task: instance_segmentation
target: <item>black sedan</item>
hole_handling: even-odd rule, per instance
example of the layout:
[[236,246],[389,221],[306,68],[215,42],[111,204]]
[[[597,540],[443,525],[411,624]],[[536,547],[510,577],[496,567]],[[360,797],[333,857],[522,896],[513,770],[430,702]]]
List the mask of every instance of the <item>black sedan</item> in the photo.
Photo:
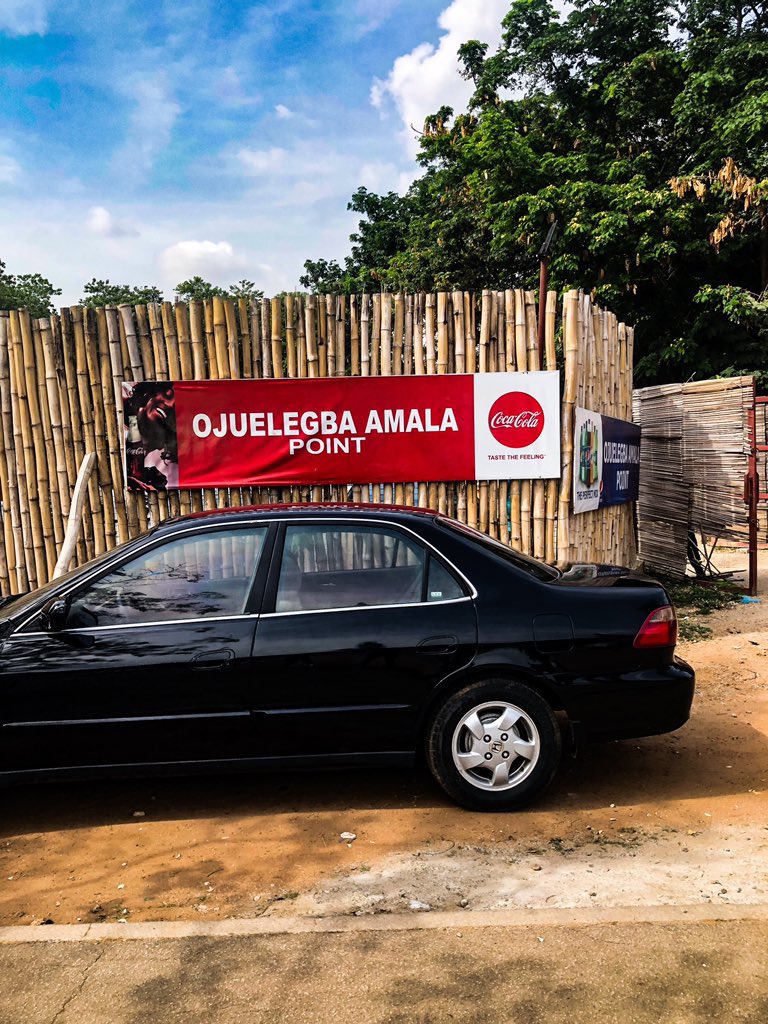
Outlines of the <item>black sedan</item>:
[[380,506],[311,505],[217,511],[174,519],[36,591],[10,600],[1,609],[0,780],[270,767],[317,768],[351,763],[402,764],[424,754],[437,781],[459,803],[476,809],[509,810],[530,801],[550,782],[558,766],[564,727],[586,739],[633,737],[671,731],[688,720],[695,673],[674,655],[677,621],[668,596],[657,582],[613,567],[579,566],[564,574],[436,512]]

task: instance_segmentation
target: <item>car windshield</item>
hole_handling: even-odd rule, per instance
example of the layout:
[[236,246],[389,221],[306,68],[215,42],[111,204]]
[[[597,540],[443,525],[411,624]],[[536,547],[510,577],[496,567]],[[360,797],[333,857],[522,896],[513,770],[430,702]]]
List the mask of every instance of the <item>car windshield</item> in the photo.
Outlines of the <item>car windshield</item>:
[[86,563],[75,568],[39,587],[18,597],[8,604],[7,613],[15,617],[37,603],[49,593],[59,589],[62,585],[79,575],[97,567],[104,562],[111,559],[130,545],[135,543],[136,537],[97,556]]
[[494,554],[503,558],[517,568],[539,580],[544,582],[556,579],[560,576],[559,571],[548,564],[513,549],[504,544],[473,528],[450,518],[438,516],[436,522],[442,526],[460,534],[468,536],[477,543]]

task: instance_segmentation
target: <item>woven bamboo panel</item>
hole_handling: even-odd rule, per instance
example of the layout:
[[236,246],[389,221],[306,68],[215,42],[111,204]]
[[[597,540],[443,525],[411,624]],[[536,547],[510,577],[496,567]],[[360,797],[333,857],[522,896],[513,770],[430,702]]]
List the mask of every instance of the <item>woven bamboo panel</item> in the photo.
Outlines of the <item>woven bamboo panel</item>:
[[634,393],[635,418],[642,428],[640,484],[638,515],[640,558],[649,568],[681,577],[686,571],[688,536],[691,531],[722,540],[742,540],[748,528],[748,510],[742,496],[749,455],[748,416],[754,400],[754,380],[751,376],[644,388]]

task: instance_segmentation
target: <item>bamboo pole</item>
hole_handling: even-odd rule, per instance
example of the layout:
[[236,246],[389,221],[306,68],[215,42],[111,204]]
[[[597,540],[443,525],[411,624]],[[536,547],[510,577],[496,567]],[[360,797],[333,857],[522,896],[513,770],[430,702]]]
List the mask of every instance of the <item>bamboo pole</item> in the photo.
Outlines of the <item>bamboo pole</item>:
[[476,366],[475,307],[474,295],[470,292],[464,292],[465,358],[465,371],[474,374]]
[[272,373],[274,378],[279,379],[283,378],[283,352],[282,329],[282,309],[281,298],[271,298],[271,342],[272,364]]
[[335,324],[335,296],[331,295],[325,295],[325,335],[327,347],[327,372],[328,376],[336,376],[336,347]]
[[454,322],[455,366],[456,373],[464,373],[466,370],[466,361],[465,357],[466,347],[466,341],[464,321],[464,297],[462,291],[454,291],[452,294],[452,309]]
[[[546,524],[544,557],[547,562],[554,563],[556,559],[556,548],[555,544],[558,488],[558,479],[547,480],[546,489],[545,514]],[[556,329],[557,294],[554,290],[547,293],[545,318],[545,369],[551,371],[557,368],[555,339]]]
[[380,371],[382,376],[392,376],[392,305],[391,296],[387,293],[381,293],[381,348]]
[[254,379],[260,379],[264,377],[263,362],[263,345],[261,335],[261,305],[258,300],[252,300],[249,307],[250,325],[251,355],[251,362]]
[[334,314],[335,326],[335,372],[337,377],[344,377],[346,373],[346,340],[345,336],[346,318],[346,296],[340,295],[336,297]]
[[361,376],[370,376],[371,361],[370,356],[370,308],[371,304],[369,294],[365,293],[362,296],[360,319],[361,368]]
[[161,304],[161,318],[167,358],[169,378],[174,381],[182,379],[190,379],[192,371],[192,365],[188,323],[188,318],[177,318],[177,312],[171,302],[166,301]]
[[203,304],[199,301],[191,301],[188,306],[193,373],[195,380],[204,380],[208,376],[206,366],[204,321]]
[[253,367],[250,319],[248,305],[248,300],[243,296],[239,296],[236,303],[237,324],[239,353],[242,363],[242,378],[253,379],[255,375]]
[[436,369],[439,374],[447,373],[449,366],[449,334],[448,330],[447,293],[440,291],[437,295],[437,356]]
[[381,293],[373,293],[372,298],[373,316],[371,346],[371,376],[379,376],[381,373],[381,340],[382,318],[382,304],[383,298]]
[[507,289],[504,294],[505,305],[504,306],[504,322],[506,357],[506,368],[508,372],[513,372],[517,369],[515,334],[515,294],[513,289]]
[[[111,485],[115,508],[116,530],[116,542],[121,543],[129,539],[129,519],[123,488],[124,462],[122,444],[124,432],[122,425],[121,381],[116,383],[113,373],[112,348],[114,344],[119,354],[118,310],[112,307],[98,310],[97,325],[98,355],[100,366],[99,373],[109,456]],[[70,496],[68,492],[66,515],[69,508]],[[115,404],[116,397],[119,404]]]
[[133,381],[139,381],[144,379],[143,364],[134,321],[133,307],[127,304],[122,304],[118,307],[124,330]]
[[38,496],[43,545],[45,551],[46,565],[45,582],[49,579],[54,567],[56,558],[56,547],[50,498],[50,476],[48,462],[48,455],[36,369],[38,364],[33,335],[31,319],[27,311],[19,311],[19,318],[21,349],[23,364],[23,393],[26,399],[32,443],[32,462],[36,476],[32,492]]
[[425,369],[424,324],[424,296],[420,294],[414,298],[414,339],[413,343],[414,349],[415,371],[415,375],[425,375]]
[[6,530],[6,556],[13,552],[13,569],[9,566],[9,591],[14,593],[14,580],[16,593],[23,593],[30,588],[24,549],[19,490],[19,470],[17,466],[17,456],[18,448],[15,442],[12,411],[9,348],[10,340],[9,313],[0,312],[0,413],[2,421],[7,479],[7,493],[3,490],[3,501],[10,513],[11,547]]
[[242,348],[239,336],[235,303],[232,298],[224,298],[222,302],[225,322],[228,357],[228,375],[230,379],[241,379],[242,375],[241,368],[241,356]]
[[[76,379],[81,420],[80,424],[86,449],[104,458],[104,449],[97,447],[95,415],[92,391],[89,378],[88,347],[86,342],[85,321],[86,314],[82,307],[74,307],[72,311],[73,333],[75,345],[75,357]],[[103,504],[99,490],[99,481],[92,473],[88,481],[88,489],[90,512],[89,518],[93,526],[93,549],[89,553],[90,557],[107,551]],[[147,321],[147,340],[149,343],[149,330]],[[140,331],[143,326],[140,319]]]
[[395,375],[401,375],[403,371],[404,338],[405,316],[405,299],[402,292],[397,292],[394,299],[395,305],[393,348],[393,371]]
[[319,374],[319,365],[316,330],[316,296],[312,294],[307,297],[305,309],[305,327],[307,351],[308,374],[310,378],[317,378]]
[[479,372],[483,373],[488,372],[489,368],[488,350],[490,335],[491,307],[491,293],[488,289],[482,291],[481,308],[481,320],[479,350]]
[[[44,446],[44,457],[47,461],[47,488],[52,520],[54,549],[58,548],[64,537],[64,522],[62,512],[61,497],[58,485],[58,466],[56,449],[54,444],[52,414],[51,406],[48,399],[49,382],[46,377],[43,347],[43,330],[50,334],[50,321],[46,319],[37,319],[32,322],[32,336],[34,347],[35,372],[37,380],[38,400],[40,405]],[[66,466],[64,472],[66,476]]]
[[518,371],[527,369],[527,354],[526,321],[524,294],[522,290],[516,289],[514,293],[515,297],[515,357]]
[[[149,324],[146,305],[135,305],[134,310],[137,325],[139,345],[144,375],[144,379],[149,380],[155,379],[156,375]],[[77,315],[75,311],[78,307],[73,307],[72,312],[73,323],[77,324]]]
[[16,439],[17,451],[21,452],[24,465],[24,486],[21,492],[22,510],[26,510],[25,553],[30,583],[33,587],[41,585],[47,581],[48,577],[44,536],[41,518],[37,470],[34,457],[34,443],[27,397],[20,320],[20,312],[13,310],[10,317],[13,412],[13,418],[19,425],[19,432]]
[[298,363],[298,373],[300,378],[308,378],[308,366],[306,332],[306,324],[304,312],[305,300],[303,296],[296,296],[296,339]]
[[271,305],[270,300],[266,297],[261,300],[260,307],[260,321],[261,327],[260,331],[262,347],[262,369],[264,378],[269,378],[273,377],[272,364],[271,333],[270,317]]
[[83,519],[84,508],[88,491],[88,485],[96,457],[95,453],[91,452],[84,457],[78,474],[67,523],[66,534],[64,543],[52,574],[52,578],[58,578],[67,571],[74,555]]
[[435,297],[433,292],[427,292],[425,299],[425,333],[426,355],[426,371],[430,376],[436,372],[435,335]]
[[286,322],[285,331],[286,365],[288,378],[296,378],[298,375],[298,355],[296,345],[295,316],[295,300],[293,294],[288,293],[285,297],[285,318]]
[[414,296],[410,294],[406,296],[405,305],[404,339],[403,360],[403,373],[410,376],[413,372],[413,365],[414,347],[413,343],[414,323]]
[[563,298],[564,367],[565,380],[562,409],[562,425],[561,458],[562,470],[559,492],[557,534],[557,564],[562,565],[568,564],[570,555],[570,510],[573,464],[573,421],[577,387],[578,313],[579,295],[575,290],[569,290]]
[[350,296],[350,350],[351,364],[350,368],[352,376],[361,376],[360,323],[359,296],[354,294]]
[[168,362],[165,347],[165,339],[163,330],[161,306],[157,303],[151,303],[146,306],[151,342],[152,354],[154,365],[154,378],[160,380],[167,380],[169,376]]

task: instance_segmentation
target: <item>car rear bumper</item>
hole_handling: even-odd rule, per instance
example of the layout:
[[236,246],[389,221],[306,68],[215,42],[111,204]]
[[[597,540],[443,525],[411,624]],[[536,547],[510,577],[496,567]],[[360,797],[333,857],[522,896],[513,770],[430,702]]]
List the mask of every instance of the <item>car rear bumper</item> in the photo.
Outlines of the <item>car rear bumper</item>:
[[672,664],[659,669],[645,669],[630,673],[575,681],[568,689],[566,709],[571,720],[587,740],[610,740],[654,735],[670,732],[682,726],[689,719],[695,686],[695,672],[683,659],[675,658]]

